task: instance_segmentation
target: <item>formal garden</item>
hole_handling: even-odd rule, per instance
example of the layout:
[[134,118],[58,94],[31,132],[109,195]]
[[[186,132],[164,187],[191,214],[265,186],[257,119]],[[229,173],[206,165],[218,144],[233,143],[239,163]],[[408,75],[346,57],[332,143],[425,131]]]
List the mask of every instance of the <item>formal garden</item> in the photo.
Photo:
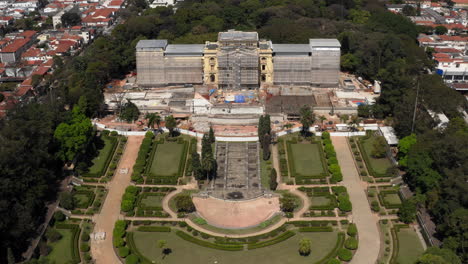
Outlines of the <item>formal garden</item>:
[[123,153],[127,139],[126,137],[118,135],[116,131],[110,132],[105,130],[99,133],[101,134],[95,136],[92,142],[88,147],[85,154],[81,156],[77,165],[76,170],[78,174],[83,180],[85,182],[92,182],[107,183],[113,176],[118,166],[118,163]]
[[352,205],[349,199],[346,187],[342,186],[333,186],[331,187],[315,187],[311,188],[303,187],[298,188],[298,190],[305,193],[309,198],[311,204],[308,211],[302,216],[307,217],[334,216],[336,216],[334,211],[336,207],[340,210],[338,212],[339,216],[345,216],[351,213],[352,209]]
[[60,206],[66,210],[70,210],[72,214],[81,215],[91,215],[99,213],[103,204],[107,194],[107,190],[104,186],[86,185],[80,186],[74,186],[71,192],[65,192],[61,193],[59,200],[60,200]]
[[190,166],[186,166],[187,162],[187,154],[192,147],[188,145],[196,146],[196,139],[183,135],[173,136],[169,136],[169,134],[163,134],[155,137],[152,132],[148,132],[145,137],[140,148],[137,159],[133,168],[132,181],[139,183],[162,185],[175,185],[179,183],[179,178],[192,175],[191,174]]
[[121,211],[127,216],[150,217],[169,217],[169,214],[163,210],[162,202],[165,196],[171,192],[177,190],[173,187],[144,187],[128,186],[125,191],[122,198],[121,207]]
[[341,231],[336,221],[291,221],[274,230],[261,235],[239,238],[231,238],[224,236],[213,236],[199,231],[183,222],[133,221],[134,222],[118,220],[114,229],[114,245],[120,257],[127,263],[190,263],[195,259],[201,263],[211,263],[215,262],[224,263],[259,263],[267,259],[272,263],[340,263],[340,261],[350,261],[358,246],[357,237],[357,230],[353,224],[348,225]]
[[46,259],[51,263],[92,263],[92,258],[90,254],[90,235],[93,229],[93,223],[89,220],[74,219],[72,218],[67,219],[63,213],[58,210],[54,215],[54,216],[42,239],[39,243],[38,250],[40,255],[39,259]]
[[394,187],[390,185],[383,186],[374,186],[368,187],[367,191],[367,195],[370,203],[372,211],[380,214],[381,215],[396,214],[402,203],[402,200],[399,194],[399,187]]
[[384,137],[376,134],[376,132],[368,131],[367,136],[357,137],[351,137],[349,141],[360,175],[364,180],[372,183],[375,182],[389,182],[393,176],[397,174],[397,169],[387,155],[387,151],[388,147]]

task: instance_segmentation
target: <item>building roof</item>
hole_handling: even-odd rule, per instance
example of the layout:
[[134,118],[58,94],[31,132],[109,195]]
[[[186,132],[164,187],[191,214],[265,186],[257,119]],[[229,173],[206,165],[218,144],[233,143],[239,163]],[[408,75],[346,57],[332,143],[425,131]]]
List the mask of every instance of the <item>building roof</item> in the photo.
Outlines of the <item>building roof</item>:
[[218,35],[218,41],[258,41],[258,33],[256,32],[246,32],[233,30],[229,30],[226,32],[219,32]]
[[165,49],[168,44],[168,41],[164,39],[160,39],[154,40],[155,39],[151,40],[141,40],[137,43],[136,48],[138,50],[142,50],[161,49]]
[[336,39],[310,39],[309,42],[311,47],[341,47],[341,46],[340,42]]
[[19,34],[18,37],[30,38],[34,36],[37,32],[37,31],[32,30],[28,30],[26,31],[25,31]]
[[272,47],[274,53],[307,53],[311,52],[310,45],[308,44],[273,44]]
[[383,135],[389,145],[397,145],[399,141],[395,133],[394,129],[390,126],[385,126],[379,128]]
[[172,44],[167,46],[165,50],[165,54],[170,55],[203,55],[204,46],[206,46],[203,44]]
[[2,49],[0,52],[4,53],[5,52],[11,53],[9,52],[15,52],[22,47],[27,44],[30,40],[31,39],[15,39],[14,41]]

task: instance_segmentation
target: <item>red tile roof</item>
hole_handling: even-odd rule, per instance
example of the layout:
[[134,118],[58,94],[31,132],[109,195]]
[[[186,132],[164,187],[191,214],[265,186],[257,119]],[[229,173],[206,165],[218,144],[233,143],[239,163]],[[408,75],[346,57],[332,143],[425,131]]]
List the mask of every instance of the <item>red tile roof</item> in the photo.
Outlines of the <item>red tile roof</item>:
[[436,53],[432,55],[436,58],[450,58],[450,55],[446,53]]
[[50,69],[50,67],[43,66],[39,66],[32,74],[33,75],[40,75],[42,76],[46,74]]
[[436,46],[435,51],[438,53],[460,53],[460,50],[459,50],[452,48],[437,48]]
[[31,38],[38,32],[36,31],[30,30],[26,30],[28,31],[25,31],[19,34],[18,37]]
[[15,52],[19,49],[21,48],[25,45],[31,40],[27,38],[25,39],[16,39],[11,43],[4,47],[0,52],[3,53],[8,53]]

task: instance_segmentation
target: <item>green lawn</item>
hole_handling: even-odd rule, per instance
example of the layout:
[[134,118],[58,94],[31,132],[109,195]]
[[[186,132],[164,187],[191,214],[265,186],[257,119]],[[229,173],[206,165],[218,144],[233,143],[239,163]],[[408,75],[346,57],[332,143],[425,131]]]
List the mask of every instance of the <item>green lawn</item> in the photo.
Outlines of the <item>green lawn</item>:
[[[260,231],[279,222],[283,217],[281,215],[277,214],[265,221],[254,227],[245,228],[241,229],[229,229],[221,228],[207,224],[202,225],[198,225],[198,224],[194,222],[197,225],[205,229],[215,232],[233,235],[240,235],[252,233]],[[189,217],[193,221],[198,216],[193,215]]]
[[320,150],[318,144],[291,144],[292,155],[289,155],[289,158],[292,158],[294,166],[295,172],[303,176],[315,176],[325,172],[322,163],[320,156]]
[[175,142],[166,142],[163,144],[157,144],[156,152],[151,163],[150,174],[156,176],[176,176],[179,170],[179,166],[182,160],[182,156],[184,148],[184,144],[179,144]]
[[176,195],[169,200],[169,207],[173,212],[177,212],[176,201],[175,203],[175,198],[182,195],[190,195],[198,192],[198,190],[183,190],[182,192]]
[[89,197],[88,195],[84,194],[74,194],[73,197],[76,201],[76,207],[79,208],[87,208],[88,206],[87,207],[90,198]]
[[60,240],[53,243],[49,244],[52,248],[52,252],[48,255],[48,259],[55,263],[67,263],[71,261],[72,261],[72,254],[71,250],[73,250],[70,248],[72,241],[72,234],[71,230],[67,229],[57,229],[57,231],[63,236]]
[[92,164],[93,164],[89,169],[89,173],[91,174],[95,174],[99,173],[103,170],[106,165],[106,162],[110,154],[111,156],[112,154],[113,144],[112,140],[107,137],[101,137],[101,140],[103,140],[104,144],[103,148],[99,150],[99,153],[97,157],[92,160]]
[[[170,233],[163,233],[141,232],[136,231],[134,234],[135,243],[140,252],[151,261],[161,261],[162,257],[162,250],[157,247],[157,241],[162,239],[167,241],[167,247],[171,249],[172,253],[166,256],[163,262],[176,264],[183,263],[194,263],[251,264],[266,263],[266,259],[269,264],[279,264],[292,263],[297,264],[304,263],[313,263],[319,260],[325,256],[332,250],[337,240],[337,232],[299,233],[285,241],[268,247],[253,250],[232,252],[213,249],[200,246],[182,239],[175,235],[174,230]],[[310,255],[306,257],[300,256],[298,252],[299,240],[304,237],[309,238],[312,243],[311,247],[312,251]]]
[[330,204],[331,202],[329,198],[324,196],[312,196],[311,198],[310,196],[311,205],[314,206],[322,206]]
[[368,159],[369,159],[370,165],[375,172],[379,174],[386,174],[388,169],[392,167],[392,165],[391,161],[387,158],[382,158],[376,159],[378,158],[373,158],[370,154],[372,153],[373,145],[374,140],[375,141],[376,137],[373,136],[365,140],[361,140],[362,146],[364,147],[365,151],[364,155],[367,155]]
[[162,201],[164,197],[163,195],[149,195],[151,196],[147,196],[141,200],[141,204],[145,207],[158,207],[156,206],[162,207]]
[[393,205],[394,204],[396,205],[401,204],[401,200],[398,194],[391,193],[389,194],[385,194],[383,197],[384,200],[388,202],[388,203]]
[[424,251],[423,247],[416,233],[413,229],[409,228],[401,228],[397,234],[398,238],[399,244],[398,248],[397,263],[402,264],[414,264],[417,259]]

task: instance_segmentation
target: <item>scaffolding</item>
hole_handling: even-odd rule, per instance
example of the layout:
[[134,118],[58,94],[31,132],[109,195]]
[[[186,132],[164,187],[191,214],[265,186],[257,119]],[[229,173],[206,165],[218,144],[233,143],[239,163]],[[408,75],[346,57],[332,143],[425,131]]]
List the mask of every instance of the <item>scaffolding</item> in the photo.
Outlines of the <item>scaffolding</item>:
[[169,56],[165,58],[165,78],[167,83],[169,84],[202,83],[203,81],[203,61],[202,57],[173,57]]
[[336,86],[338,85],[340,66],[340,48],[329,49],[322,49],[312,50],[311,81],[312,85],[323,86]]
[[138,76],[137,74],[138,83],[143,86],[155,86],[162,85],[166,84],[165,78],[164,55],[162,51],[136,51],[137,70]]
[[310,58],[307,54],[307,56],[275,56],[273,61],[274,65],[274,69],[273,80],[275,84],[293,84],[297,85],[302,84],[309,84],[311,80],[311,63]]
[[259,83],[259,57],[257,49],[243,47],[242,49],[227,47],[221,49],[218,53],[218,69],[219,75],[218,83],[221,88],[225,88],[231,90],[237,90],[248,87],[257,87]]

